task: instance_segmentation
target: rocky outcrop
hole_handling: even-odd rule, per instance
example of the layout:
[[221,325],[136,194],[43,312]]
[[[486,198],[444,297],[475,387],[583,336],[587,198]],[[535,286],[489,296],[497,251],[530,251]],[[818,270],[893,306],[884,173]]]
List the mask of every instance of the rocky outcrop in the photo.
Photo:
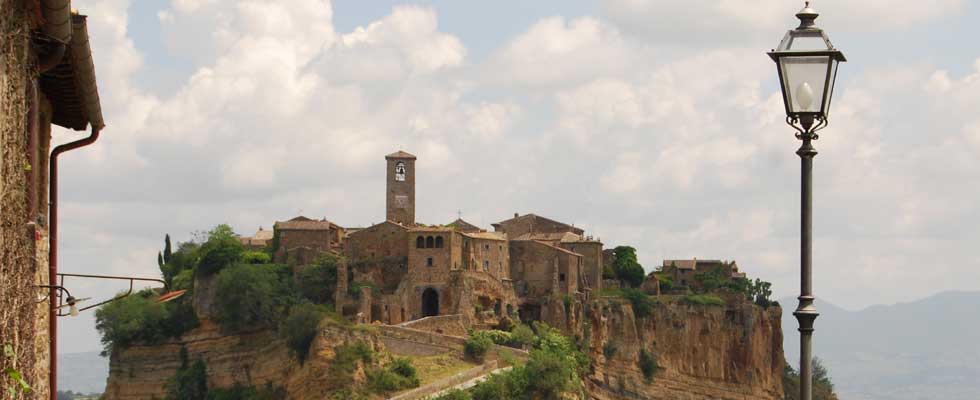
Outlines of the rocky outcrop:
[[[372,329],[352,329],[328,323],[321,324],[320,331],[311,347],[309,360],[301,366],[282,341],[269,331],[232,335],[222,335],[218,326],[203,319],[201,326],[185,334],[180,340],[152,346],[135,346],[114,352],[110,358],[110,371],[105,393],[106,400],[142,399],[162,399],[165,395],[164,385],[169,378],[173,377],[180,365],[180,349],[185,347],[190,361],[202,359],[207,367],[208,387],[229,387],[239,384],[264,388],[267,384],[285,389],[290,399],[306,399],[323,398],[331,391],[337,389],[338,382],[329,381],[331,375],[326,373],[335,354],[336,347],[362,341],[368,344],[376,351],[381,351],[384,345]],[[354,374],[354,382],[341,382],[349,387],[363,381],[363,371]]]
[[[593,370],[585,382],[591,398],[600,400],[625,399],[729,400],[744,399],[782,399],[783,392],[781,379],[783,364],[782,335],[780,320],[782,310],[776,305],[765,310],[748,302],[725,306],[706,306],[664,302],[655,303],[651,315],[638,320],[629,302],[604,299],[586,306],[580,334],[590,345]],[[656,360],[657,367],[653,379],[647,380],[641,372],[638,362],[642,348]]]

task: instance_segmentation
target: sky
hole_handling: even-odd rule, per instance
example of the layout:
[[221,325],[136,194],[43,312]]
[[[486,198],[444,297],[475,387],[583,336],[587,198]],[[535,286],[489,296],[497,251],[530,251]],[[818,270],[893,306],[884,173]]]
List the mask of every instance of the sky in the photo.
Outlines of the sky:
[[[156,255],[167,232],[178,242],[225,222],[244,235],[300,214],[354,227],[367,226],[384,220],[384,155],[401,149],[417,155],[417,220],[427,224],[451,222],[458,215],[485,228],[516,213],[534,213],[577,225],[608,246],[633,245],[647,271],[669,258],[734,259],[747,274],[772,282],[776,299],[796,295],[799,287],[799,143],[786,123],[774,66],[766,55],[793,26],[802,0],[719,0],[361,1],[75,0],[72,5],[88,18],[106,128],[97,144],[61,156],[60,267],[62,272],[157,277]],[[841,67],[829,125],[815,144],[814,213],[814,293],[823,300],[851,310],[921,298],[946,290],[980,290],[980,253],[975,251],[980,224],[980,48],[971,38],[980,37],[980,4],[959,0],[921,2],[818,0],[812,4],[821,15],[817,22],[850,61]],[[61,320],[61,352],[95,351],[100,348],[92,311]],[[108,298],[124,286],[100,281],[67,282],[76,297]],[[85,134],[57,129],[55,143],[77,139]]]

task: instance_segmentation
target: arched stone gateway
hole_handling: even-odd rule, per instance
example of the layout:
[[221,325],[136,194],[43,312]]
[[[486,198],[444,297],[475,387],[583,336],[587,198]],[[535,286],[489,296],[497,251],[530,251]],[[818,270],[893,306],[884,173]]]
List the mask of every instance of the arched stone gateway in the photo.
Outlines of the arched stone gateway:
[[439,297],[438,292],[432,288],[428,288],[423,291],[422,296],[422,317],[435,316],[439,315]]

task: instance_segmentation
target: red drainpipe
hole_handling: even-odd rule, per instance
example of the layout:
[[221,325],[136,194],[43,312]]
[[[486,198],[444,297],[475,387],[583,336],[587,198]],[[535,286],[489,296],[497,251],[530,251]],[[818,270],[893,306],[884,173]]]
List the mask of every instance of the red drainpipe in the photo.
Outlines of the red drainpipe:
[[[49,284],[53,286],[57,284],[57,269],[58,205],[58,156],[62,153],[88,145],[96,141],[99,136],[100,128],[93,127],[90,136],[76,141],[57,146],[51,153],[50,162],[50,204],[49,227]],[[52,303],[49,312],[49,334],[50,370],[49,374],[50,388],[50,400],[57,400],[57,311],[54,306],[54,299],[58,296],[57,289],[52,287],[49,293],[49,298]]]

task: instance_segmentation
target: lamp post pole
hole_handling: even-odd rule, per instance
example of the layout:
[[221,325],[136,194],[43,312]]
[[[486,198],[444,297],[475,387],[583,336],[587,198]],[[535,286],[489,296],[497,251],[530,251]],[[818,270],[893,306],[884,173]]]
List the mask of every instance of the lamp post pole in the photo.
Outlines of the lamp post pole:
[[815,308],[812,287],[812,177],[813,159],[818,153],[811,143],[819,138],[816,132],[826,127],[839,63],[847,61],[842,52],[834,47],[824,31],[815,25],[815,21],[819,14],[810,7],[810,2],[806,0],[804,8],[796,14],[801,24],[787,33],[778,48],[768,53],[776,63],[787,119],[787,124],[797,130],[796,137],[803,143],[796,153],[801,159],[801,228],[800,261],[801,285],[798,308],[793,313],[799,323],[800,341],[799,400],[812,400],[812,339],[815,320],[819,315]]
[[799,323],[800,341],[800,400],[811,400],[812,392],[812,373],[811,369],[813,324],[818,315],[814,303],[814,297],[812,291],[812,173],[813,159],[817,153],[811,142],[819,138],[812,130],[813,119],[804,117],[800,122],[804,130],[799,136],[802,141],[802,146],[795,152],[801,159],[801,244],[800,248],[801,280],[801,289],[798,306],[794,313]]

